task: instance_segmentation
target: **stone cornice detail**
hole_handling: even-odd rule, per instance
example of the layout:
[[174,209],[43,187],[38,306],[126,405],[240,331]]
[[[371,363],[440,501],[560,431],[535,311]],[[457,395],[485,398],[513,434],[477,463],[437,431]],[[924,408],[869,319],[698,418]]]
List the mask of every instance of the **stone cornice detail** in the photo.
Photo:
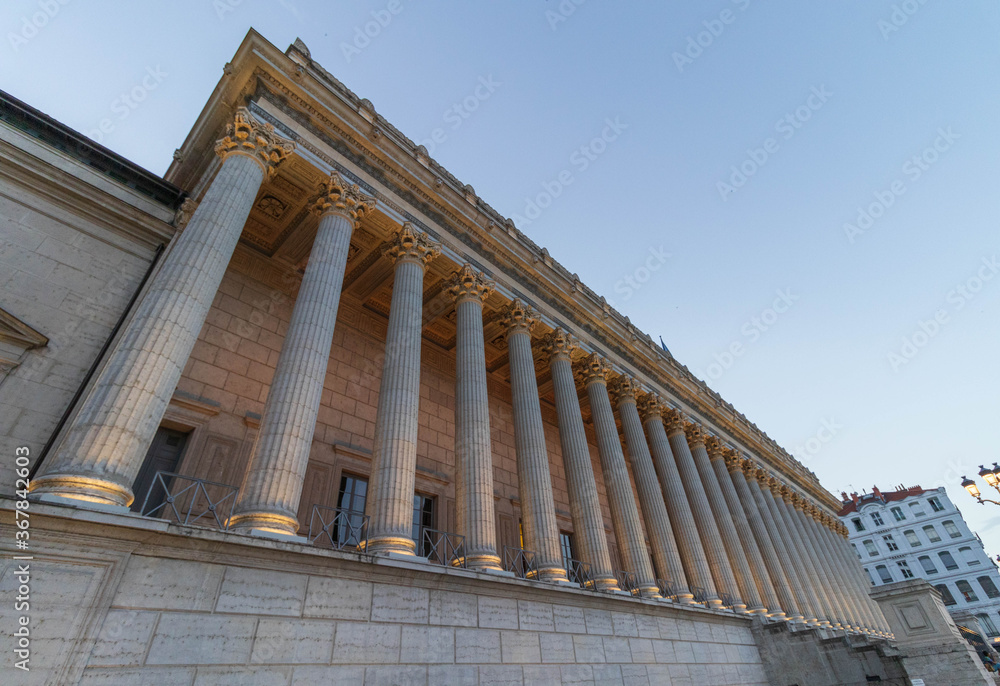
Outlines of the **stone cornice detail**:
[[278,165],[294,151],[296,143],[277,134],[273,125],[269,123],[262,123],[255,118],[246,107],[238,107],[233,122],[227,125],[225,136],[216,142],[215,151],[223,160],[233,154],[242,154],[250,157],[259,163],[268,178],[272,178]]
[[592,353],[576,367],[575,372],[578,382],[585,387],[593,383],[599,383],[606,384],[611,371],[609,363],[601,356],[597,353]]
[[395,262],[410,261],[419,264],[424,267],[441,253],[441,244],[431,240],[427,234],[419,231],[409,222],[405,222],[398,232],[394,236],[383,254]]
[[541,344],[541,351],[548,356],[550,360],[560,358],[571,359],[571,355],[579,346],[578,341],[570,334],[560,327],[556,329],[544,337]]
[[483,303],[495,289],[495,282],[488,279],[484,273],[475,271],[470,263],[466,263],[451,275],[447,283],[448,292],[457,303],[469,300]]
[[342,214],[356,224],[364,216],[373,211],[376,205],[376,200],[372,197],[363,193],[359,185],[347,182],[337,171],[333,171],[330,176],[319,184],[318,193],[310,202],[310,211],[321,217],[327,214]]
[[533,309],[517,298],[508,304],[508,306],[501,311],[500,322],[505,331],[505,338],[517,333],[525,333],[530,335],[532,330],[538,322],[537,316]]

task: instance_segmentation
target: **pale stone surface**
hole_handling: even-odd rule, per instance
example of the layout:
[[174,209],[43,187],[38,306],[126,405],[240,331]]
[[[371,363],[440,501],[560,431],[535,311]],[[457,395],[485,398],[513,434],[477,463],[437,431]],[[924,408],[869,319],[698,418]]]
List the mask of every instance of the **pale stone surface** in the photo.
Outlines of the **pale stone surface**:
[[349,664],[358,661],[360,655],[364,655],[367,662],[374,663],[398,663],[401,640],[401,626],[358,622],[338,622],[335,637],[332,662]]
[[573,637],[575,655],[577,663],[605,663],[604,646],[603,637],[598,635],[593,636],[575,635]]
[[617,636],[635,637],[638,636],[638,628],[635,615],[631,613],[617,612],[612,612],[613,633]]
[[518,600],[519,627],[521,630],[542,631],[555,631],[555,626],[553,615],[553,609],[551,604],[532,601]]
[[153,637],[146,663],[152,665],[247,663],[249,658],[252,640],[257,621],[254,617],[207,615],[192,613],[170,613],[161,617]]
[[556,665],[535,665],[533,666],[522,666],[523,672],[524,686],[549,686],[562,683],[561,672],[560,667]]
[[480,683],[498,686],[522,686],[523,682],[523,674],[521,666],[509,665],[498,665],[494,666],[480,666]]
[[479,667],[471,665],[430,665],[428,668],[428,683],[432,685],[445,684],[449,686],[479,686]]
[[542,633],[539,635],[541,654],[541,661],[544,663],[575,663],[574,644],[573,637],[565,634]]
[[788,541],[796,552],[796,560],[802,573],[800,578],[819,620],[822,625],[827,625],[833,621],[833,612],[824,590],[807,542],[802,537],[801,532],[792,515],[794,511],[784,500],[779,489],[772,488],[772,499],[776,521],[782,522]]
[[606,636],[603,639],[603,644],[605,660],[609,663],[631,663],[631,653],[629,643],[629,639],[624,637]]
[[195,677],[195,669],[186,667],[129,669],[112,669],[97,667],[86,669],[78,686],[120,686],[124,684],[154,683],[158,686],[191,686]]
[[456,662],[461,663],[499,663],[501,659],[501,651],[500,634],[499,630],[477,629],[456,629],[455,638]]
[[368,620],[371,616],[373,584],[369,582],[338,578],[309,576],[303,611],[305,617],[329,618],[353,620]]
[[273,615],[301,616],[308,578],[304,575],[234,567],[226,569],[215,610],[221,613],[239,613]]
[[97,641],[92,652],[89,664],[96,666],[121,666],[138,665],[143,663],[152,632],[159,615],[154,612],[111,610],[106,617]]
[[487,596],[480,596],[478,600],[479,626],[483,628],[517,629],[519,625],[517,600],[512,598],[499,598]]
[[292,667],[260,667],[244,668],[228,666],[224,667],[208,668],[202,667],[197,670],[194,686],[272,686],[276,684],[284,685],[289,682],[292,671]]
[[586,625],[588,634],[613,634],[613,626],[610,612],[603,610],[587,608],[585,612]]
[[523,663],[534,664],[541,662],[539,639],[537,632],[515,631],[501,631],[501,645],[502,661],[506,663]]
[[455,637],[455,630],[451,628],[404,626],[402,630],[400,657],[400,663],[452,663],[456,662]]
[[586,633],[587,628],[584,611],[582,608],[558,604],[553,606],[553,614],[556,631],[574,633]]
[[251,663],[324,663],[330,660],[333,644],[335,625],[333,621],[315,620],[285,619],[260,618],[258,625],[251,655]]
[[373,591],[371,620],[378,621],[416,623],[427,623],[428,617],[429,593],[427,589],[420,588],[392,586],[384,584],[375,584]]
[[365,686],[427,686],[427,668],[412,666],[388,666],[384,667],[366,667],[364,682]]
[[224,566],[164,558],[133,555],[129,559],[115,598],[114,604],[119,607],[203,611],[213,610],[225,570]]
[[365,668],[361,666],[352,666],[338,665],[332,666],[318,665],[296,666],[292,674],[291,686],[314,686],[319,683],[325,686],[356,686],[363,683]]
[[463,626],[474,627],[478,626],[478,614],[479,600],[476,595],[440,590],[431,590],[429,597],[429,613],[428,620],[431,625]]
[[655,663],[656,659],[651,639],[637,638],[628,638],[632,658],[630,659],[635,663]]

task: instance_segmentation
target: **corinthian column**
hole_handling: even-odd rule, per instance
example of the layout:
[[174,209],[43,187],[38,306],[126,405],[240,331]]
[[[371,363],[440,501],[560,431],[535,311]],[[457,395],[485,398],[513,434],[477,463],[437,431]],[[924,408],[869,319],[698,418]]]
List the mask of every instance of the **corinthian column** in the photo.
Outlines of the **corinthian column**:
[[571,354],[577,347],[576,341],[563,329],[559,328],[543,339],[543,349],[549,356],[558,420],[560,440],[565,469],[575,536],[575,543],[582,561],[590,565],[596,588],[602,590],[617,590],[618,586],[610,558],[592,463],[572,368]]
[[805,531],[805,535],[811,540],[816,553],[819,557],[818,564],[826,573],[829,586],[828,594],[839,613],[839,618],[842,629],[849,630],[853,627],[860,626],[858,618],[860,614],[853,604],[852,594],[845,585],[842,572],[839,568],[839,563],[828,547],[822,530],[822,526],[818,520],[822,515],[818,508],[812,504],[804,503],[801,512],[801,521]]
[[535,553],[539,579],[544,581],[563,582],[567,580],[562,561],[551,480],[531,344],[531,331],[537,321],[533,311],[517,298],[503,312],[503,324],[506,331],[511,380],[515,438],[523,536],[526,546]]
[[817,590],[820,601],[824,603],[828,613],[827,618],[835,628],[843,628],[847,616],[839,602],[839,594],[835,592],[835,588],[830,569],[830,563],[820,551],[817,542],[807,524],[808,517],[803,513],[808,504],[804,499],[786,486],[782,488],[781,492],[786,510],[790,519],[805,547],[805,551],[815,571]]
[[313,438],[334,331],[351,236],[359,220],[374,208],[375,201],[334,172],[320,185],[318,197],[313,200],[311,210],[319,216],[319,225],[269,392],[247,474],[230,522],[232,529],[247,531],[256,529],[293,535],[299,530],[296,517]]
[[686,583],[682,583],[678,580],[672,580],[680,602],[687,604],[693,603],[693,593],[689,590],[692,584],[700,587],[713,597],[717,595],[709,567],[688,501],[685,495],[683,487],[663,424],[662,415],[665,407],[659,397],[651,392],[640,399],[637,406],[645,427],[652,456],[682,564]]
[[[685,432],[685,425],[682,414],[674,410],[670,410],[665,414],[667,433],[688,502],[692,511],[700,540],[702,544],[714,582],[715,591],[727,594],[735,598],[739,596],[739,590],[731,567],[723,546],[719,530],[710,507],[704,484],[699,475]],[[719,606],[722,602],[719,596],[709,596],[708,605]]]
[[224,162],[183,232],[175,240],[160,269],[81,407],[58,451],[42,465],[39,476],[30,483],[34,494],[50,494],[98,503],[127,506],[134,498],[131,488],[203,324],[262,183],[294,149],[292,142],[277,135],[270,124],[261,124],[244,108],[240,108],[215,150]]
[[502,569],[497,553],[493,500],[493,471],[483,327],[483,304],[496,286],[481,273],[476,273],[468,263],[452,275],[448,288],[456,303],[456,385],[455,408],[456,501],[457,532],[465,537],[465,556],[467,566],[472,569]]
[[637,407],[637,396],[638,388],[633,378],[622,374],[613,382],[611,390],[621,418],[622,427],[633,469],[640,506],[649,536],[657,569],[679,587],[687,590],[687,583],[671,524],[646,440]]
[[376,417],[372,472],[366,509],[370,517],[367,550],[374,553],[415,554],[415,543],[412,539],[413,505],[418,427],[423,290],[423,281],[427,264],[440,254],[440,246],[407,222],[395,236],[385,253],[395,264],[385,352]]
[[607,377],[611,369],[605,360],[595,353],[588,357],[578,370],[582,385],[587,389],[615,533],[626,571],[636,575],[638,591],[643,595],[660,597],[651,563],[646,549],[642,528],[607,389]]

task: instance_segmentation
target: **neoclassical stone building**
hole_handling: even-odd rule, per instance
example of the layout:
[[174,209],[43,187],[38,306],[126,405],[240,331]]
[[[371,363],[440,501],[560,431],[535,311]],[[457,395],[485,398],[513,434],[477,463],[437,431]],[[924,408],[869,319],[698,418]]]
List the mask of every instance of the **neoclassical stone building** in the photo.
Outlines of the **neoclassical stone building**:
[[[0,306],[3,564],[2,591],[15,592],[13,508],[20,497],[14,455],[30,452],[31,668],[23,683],[156,683],[405,684],[582,683],[767,684],[772,671],[751,628],[879,646],[890,632],[836,515],[841,505],[804,467],[445,169],[314,61],[299,41],[283,53],[251,31],[161,180],[6,95],[0,120],[0,235],[4,268]],[[4,626],[17,622],[5,599]]]

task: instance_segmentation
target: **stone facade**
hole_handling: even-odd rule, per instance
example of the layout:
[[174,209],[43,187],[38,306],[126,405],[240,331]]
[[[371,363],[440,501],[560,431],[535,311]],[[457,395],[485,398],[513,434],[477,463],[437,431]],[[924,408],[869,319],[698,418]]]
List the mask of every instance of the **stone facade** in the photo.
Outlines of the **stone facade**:
[[[38,587],[34,632],[35,683],[617,683],[766,684],[750,625],[786,622],[799,636],[851,636],[881,645],[891,634],[848,548],[833,499],[813,475],[513,226],[318,65],[299,41],[283,53],[251,31],[163,180],[130,165],[12,99],[3,99],[0,151],[20,172],[0,175],[5,262],[14,268],[0,301],[5,378],[0,383],[3,447],[30,452],[31,549]],[[16,479],[6,471],[0,491],[4,551],[11,545]],[[16,583],[8,555],[0,587]]]

